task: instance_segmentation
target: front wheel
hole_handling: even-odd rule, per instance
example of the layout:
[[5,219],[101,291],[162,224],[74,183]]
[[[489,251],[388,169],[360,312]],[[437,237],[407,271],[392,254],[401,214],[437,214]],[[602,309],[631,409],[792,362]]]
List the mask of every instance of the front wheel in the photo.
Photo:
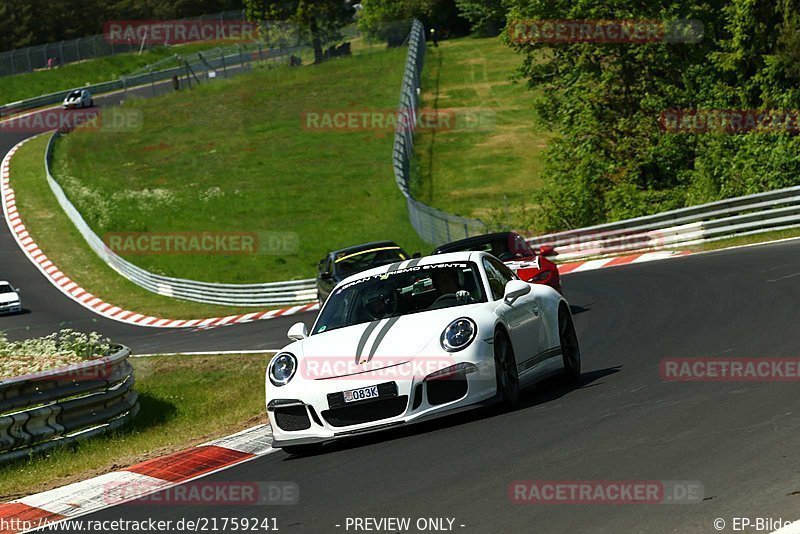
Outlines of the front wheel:
[[578,342],[572,318],[568,311],[562,307],[559,312],[559,331],[564,370],[564,375],[570,382],[577,382],[581,374],[581,356]]
[[507,407],[512,407],[518,404],[520,396],[519,380],[513,348],[506,334],[501,331],[497,331],[494,337],[494,354],[496,374],[497,391],[500,395],[503,404]]

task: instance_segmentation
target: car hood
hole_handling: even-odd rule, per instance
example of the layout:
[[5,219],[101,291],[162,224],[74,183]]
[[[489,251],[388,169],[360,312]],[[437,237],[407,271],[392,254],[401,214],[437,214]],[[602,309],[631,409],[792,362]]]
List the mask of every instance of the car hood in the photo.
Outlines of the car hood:
[[4,304],[16,302],[19,300],[19,296],[17,294],[13,293],[0,293],[0,304]]
[[[434,358],[441,357],[443,350],[438,344],[441,334],[448,324],[458,317],[469,316],[479,303],[417,313],[355,325],[313,335],[303,340],[301,346],[302,359],[319,361],[329,359],[346,364],[366,365],[370,363],[377,367],[410,361],[415,358],[429,357]],[[371,368],[367,365],[363,369]]]

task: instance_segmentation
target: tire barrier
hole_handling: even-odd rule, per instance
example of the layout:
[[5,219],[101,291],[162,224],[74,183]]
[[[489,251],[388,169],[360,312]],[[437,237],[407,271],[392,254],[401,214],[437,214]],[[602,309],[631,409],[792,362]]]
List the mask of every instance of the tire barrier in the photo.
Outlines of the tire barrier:
[[137,394],[134,390],[134,371],[128,359],[131,353],[127,347],[118,346],[112,355],[82,364],[7,380],[0,380],[0,463],[12,461],[81,439],[85,439],[122,426],[135,417],[139,409]]

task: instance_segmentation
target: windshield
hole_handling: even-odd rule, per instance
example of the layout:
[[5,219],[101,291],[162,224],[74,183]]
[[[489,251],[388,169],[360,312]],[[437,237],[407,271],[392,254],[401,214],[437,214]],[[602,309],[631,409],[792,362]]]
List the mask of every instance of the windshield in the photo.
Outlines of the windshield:
[[342,253],[334,260],[335,270],[336,274],[341,278],[376,267],[408,259],[399,246],[383,246],[351,253]]
[[14,291],[10,285],[8,284],[0,284],[0,294],[7,293],[13,293]]
[[504,259],[509,256],[513,256],[508,246],[508,239],[505,235],[500,237],[488,238],[484,241],[477,242],[471,241],[455,247],[445,247],[443,252],[468,251],[488,252],[499,258]]
[[370,276],[350,282],[335,290],[326,303],[313,329],[313,334],[380,319],[405,315],[431,310],[466,305],[486,300],[477,266],[472,262],[451,262],[409,268]]
[[81,96],[81,91],[79,90],[77,90],[70,93],[69,94],[67,98],[77,98]]

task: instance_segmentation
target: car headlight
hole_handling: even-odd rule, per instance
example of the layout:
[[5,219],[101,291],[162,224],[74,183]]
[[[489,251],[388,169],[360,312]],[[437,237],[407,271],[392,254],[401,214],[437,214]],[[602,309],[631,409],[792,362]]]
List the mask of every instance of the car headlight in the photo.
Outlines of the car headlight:
[[294,375],[297,369],[297,358],[292,354],[287,352],[283,352],[276,355],[269,364],[268,373],[269,378],[273,385],[280,387],[288,383]]
[[477,327],[473,320],[463,317],[453,321],[446,327],[441,336],[441,344],[444,349],[449,352],[459,351],[467,347],[475,337],[477,332]]

